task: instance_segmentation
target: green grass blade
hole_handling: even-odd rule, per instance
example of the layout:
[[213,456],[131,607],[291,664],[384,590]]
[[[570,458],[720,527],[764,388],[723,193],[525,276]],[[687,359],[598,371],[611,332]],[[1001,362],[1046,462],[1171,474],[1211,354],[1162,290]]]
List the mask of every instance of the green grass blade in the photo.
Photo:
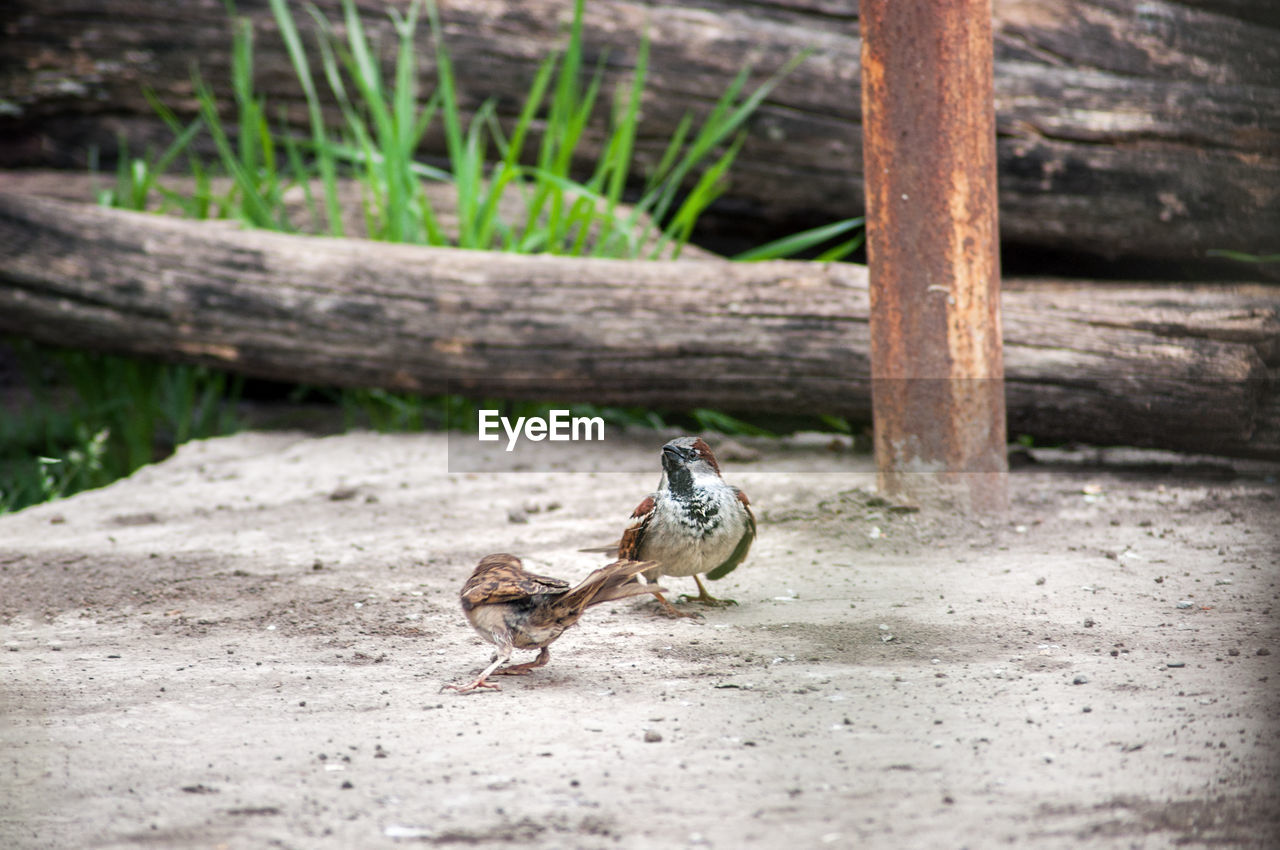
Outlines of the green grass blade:
[[1223,258],[1253,264],[1263,264],[1280,263],[1280,253],[1274,254],[1258,254],[1226,249],[1211,249],[1206,252],[1209,257]]
[[700,216],[724,191],[725,175],[735,159],[746,137],[745,133],[739,135],[732,146],[710,167],[701,176],[665,229],[651,256],[658,259],[668,243],[673,243],[672,259],[678,258]]
[[504,162],[510,167],[518,165],[523,152],[523,147],[528,131],[541,107],[557,64],[556,56],[552,56],[541,63],[528,92],[504,153]]
[[690,414],[703,430],[717,431],[729,435],[738,435],[768,437],[777,436],[768,430],[744,421],[721,411],[700,408],[690,411]]
[[794,256],[814,248],[863,226],[865,217],[857,217],[807,230],[778,239],[731,257],[734,261],[747,262],[776,259]]
[[443,30],[435,0],[426,0],[437,69],[437,83],[448,154],[453,167],[453,177],[457,192],[457,212],[461,244],[469,243],[474,234],[473,230],[476,218],[476,184],[474,152],[478,142],[478,132],[469,134],[470,141],[464,138],[458,105],[457,91],[451,59],[443,39]]
[[[299,142],[291,135],[285,134],[283,138],[283,145],[292,176],[303,192],[305,204],[312,228],[324,233],[323,226],[312,188],[312,172],[303,159]],[[281,126],[286,123],[283,113],[280,120]]]
[[302,88],[307,107],[312,143],[325,194],[325,205],[329,233],[336,236],[343,236],[342,214],[337,189],[337,177],[335,164],[327,149],[327,133],[322,110],[311,73],[311,68],[294,20],[284,0],[269,0],[272,11],[298,81]]
[[650,192],[659,185],[672,166],[684,145],[685,140],[692,125],[693,119],[693,113],[685,113],[677,125],[661,157],[650,173],[646,183],[646,193]]
[[255,177],[245,170],[235,152],[218,114],[216,98],[204,82],[197,75],[193,84],[201,114],[208,128],[224,167],[232,177],[235,187],[243,198],[237,215],[250,225],[276,230],[285,230],[284,224],[276,219],[266,199],[261,196]]
[[174,112],[170,109],[149,89],[144,89],[144,96],[157,115],[175,135],[175,139],[165,150],[152,166],[151,171],[154,178],[167,173],[174,160],[189,149],[191,143],[203,127],[203,119],[196,118],[184,127]]
[[853,238],[824,251],[814,258],[816,262],[838,262],[843,260],[859,248],[865,241],[865,230]]
[[638,50],[632,84],[621,111],[621,115],[611,136],[606,159],[609,181],[606,193],[608,199],[592,253],[598,256],[606,254],[611,244],[615,209],[620,200],[632,167],[632,160],[648,66],[650,39],[646,30]]

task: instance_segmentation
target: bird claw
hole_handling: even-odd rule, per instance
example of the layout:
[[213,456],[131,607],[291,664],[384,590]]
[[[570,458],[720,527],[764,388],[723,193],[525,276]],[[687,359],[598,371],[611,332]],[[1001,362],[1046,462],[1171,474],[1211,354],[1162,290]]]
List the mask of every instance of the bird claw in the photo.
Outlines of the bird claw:
[[443,685],[440,692],[442,693],[447,690],[452,690],[459,694],[471,692],[482,689],[491,689],[497,691],[503,690],[499,685],[489,683],[481,679],[463,685],[449,684]]
[[665,617],[673,619],[686,619],[701,620],[705,618],[702,613],[694,611],[681,611],[669,602],[664,599],[659,604],[657,613]]
[[739,604],[736,600],[716,598],[709,595],[690,596],[686,594],[683,594],[679,597],[682,602],[696,602],[709,607],[731,607]]

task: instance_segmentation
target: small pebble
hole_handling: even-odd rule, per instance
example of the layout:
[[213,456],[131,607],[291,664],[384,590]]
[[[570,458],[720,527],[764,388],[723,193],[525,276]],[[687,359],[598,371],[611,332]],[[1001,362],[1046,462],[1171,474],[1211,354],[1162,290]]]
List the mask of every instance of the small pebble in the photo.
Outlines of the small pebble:
[[1086,628],[1092,628],[1096,622],[1091,616],[1083,621],[1083,626]]
[[1082,708],[1082,713],[1090,713],[1093,711],[1092,710],[1091,706],[1085,706],[1083,707]]
[[1181,661],[1171,661],[1167,663],[1167,668],[1181,668],[1185,667],[1185,662]]
[[1240,650],[1237,648],[1232,648],[1228,650],[1228,655],[1234,657],[1240,655]]
[[1194,603],[1188,600],[1181,600],[1176,603],[1176,607],[1179,609],[1188,609],[1192,607]]
[[1259,656],[1270,656],[1270,650],[1265,647],[1258,649],[1256,654]]
[[652,743],[661,742],[663,739],[663,735],[655,730],[650,729],[645,731],[644,736],[644,741],[647,743]]
[[1083,675],[1078,675],[1073,678],[1072,684],[1077,685],[1087,684],[1089,680],[1087,676],[1082,674]]
[[508,522],[515,524],[522,524],[528,522],[528,515],[522,508],[510,508],[507,513]]

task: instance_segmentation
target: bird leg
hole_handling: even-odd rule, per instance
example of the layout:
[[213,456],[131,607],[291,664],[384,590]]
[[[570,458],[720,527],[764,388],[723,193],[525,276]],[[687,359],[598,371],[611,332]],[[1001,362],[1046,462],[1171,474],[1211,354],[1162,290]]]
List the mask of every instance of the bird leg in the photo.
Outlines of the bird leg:
[[542,647],[538,655],[533,661],[509,666],[494,671],[494,675],[523,675],[528,673],[532,669],[543,666],[549,661],[550,654],[548,647]]
[[509,659],[512,653],[512,648],[508,645],[495,654],[490,665],[474,680],[462,685],[445,684],[440,690],[454,690],[457,694],[465,693],[483,688],[501,691],[501,687],[496,684],[491,684],[486,682],[487,677],[495,673],[498,667]]
[[660,593],[654,592],[653,595],[662,608],[664,614],[669,617],[678,618],[697,618],[702,616],[696,612],[683,612],[679,610]]
[[735,606],[738,604],[735,600],[729,599],[719,599],[711,596],[708,592],[696,573],[693,577],[699,590],[699,595],[696,597],[682,596],[682,598],[697,602],[707,606],[720,607]]

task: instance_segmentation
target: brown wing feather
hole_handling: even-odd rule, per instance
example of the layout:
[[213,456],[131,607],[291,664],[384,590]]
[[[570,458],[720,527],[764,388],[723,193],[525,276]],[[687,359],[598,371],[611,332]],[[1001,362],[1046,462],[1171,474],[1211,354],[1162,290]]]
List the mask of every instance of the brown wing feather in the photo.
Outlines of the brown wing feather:
[[748,517],[750,532],[751,536],[754,538],[756,531],[756,522],[747,495],[741,489],[734,487],[735,494],[746,510]]
[[707,573],[707,579],[712,580],[717,580],[729,574],[745,560],[756,535],[756,522],[747,495],[740,490],[734,487],[736,495],[746,511],[748,523],[747,530],[732,553],[723,563]]
[[537,595],[555,595],[567,593],[570,586],[568,582],[560,579],[533,574],[523,570],[521,560],[512,554],[500,553],[484,557],[463,587],[461,597],[464,608],[470,609],[478,605],[521,600]]
[[632,513],[629,523],[618,546],[617,557],[621,560],[639,560],[639,552],[642,545],[645,533],[654,511],[655,503],[654,495],[650,495],[643,500]]

